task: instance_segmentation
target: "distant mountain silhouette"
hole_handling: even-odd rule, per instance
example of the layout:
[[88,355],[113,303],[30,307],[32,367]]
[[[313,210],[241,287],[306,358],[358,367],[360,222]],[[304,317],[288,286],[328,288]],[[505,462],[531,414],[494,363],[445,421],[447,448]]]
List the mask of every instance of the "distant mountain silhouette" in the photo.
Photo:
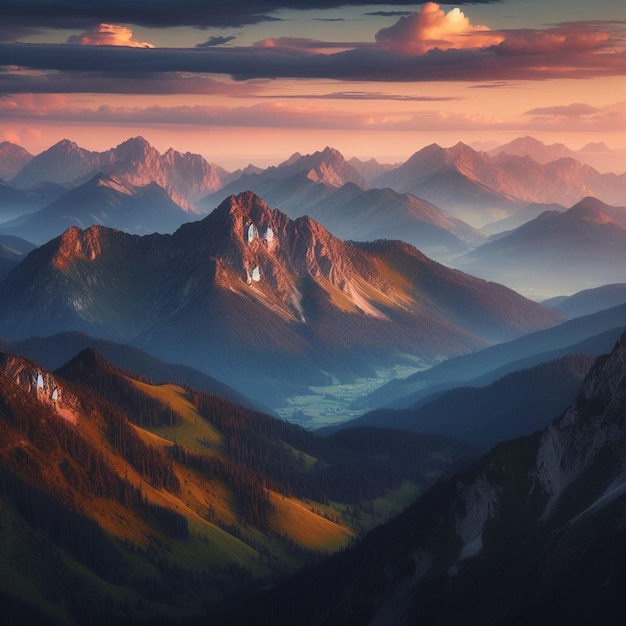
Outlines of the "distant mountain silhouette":
[[539,163],[528,156],[509,155],[503,152],[492,157],[483,152],[477,152],[462,142],[450,148],[442,148],[436,144],[425,147],[397,168],[381,175],[372,181],[374,187],[390,187],[402,193],[409,193],[425,199],[475,226],[480,226],[515,215],[530,203],[570,205],[589,195],[598,196],[606,202],[619,204],[626,203],[626,175],[603,174],[571,158],[564,158],[544,164]]
[[524,293],[534,290],[538,293],[566,294],[613,282],[619,282],[623,279],[626,266],[626,208],[612,207],[594,198],[585,198],[563,213],[549,211],[514,230],[487,243],[456,262],[458,266],[471,273],[501,282]]
[[509,374],[485,387],[462,387],[424,397],[412,407],[405,409],[379,409],[340,425],[338,429],[362,426],[373,426],[406,429],[414,432],[443,434],[486,447],[490,447],[502,441],[529,434],[546,427],[551,420],[571,404],[578,389],[593,361],[592,356],[570,354],[533,367]]
[[16,237],[4,235],[0,234],[0,281],[4,279],[11,269],[18,265],[35,246],[26,240]]
[[208,193],[221,187],[226,174],[225,170],[209,163],[199,155],[177,152],[171,148],[162,155],[142,137],[134,137],[109,150],[102,152],[92,152],[79,147],[75,142],[63,140],[33,158],[21,168],[18,174],[12,179],[11,184],[19,188],[26,188],[44,182],[78,185],[100,172],[120,178],[134,187],[142,187],[155,183],[164,188],[172,200],[188,212],[197,213],[193,203]]
[[0,179],[7,181],[14,177],[33,157],[29,152],[19,145],[3,140],[0,144]]
[[0,232],[19,236],[39,244],[44,243],[61,234],[72,225],[84,228],[97,224],[136,234],[146,234],[154,232],[172,232],[184,222],[189,220],[189,215],[173,202],[164,189],[152,182],[142,187],[132,185],[124,179],[114,175],[106,175],[100,173],[81,185],[69,191],[44,208],[23,218],[0,225]]

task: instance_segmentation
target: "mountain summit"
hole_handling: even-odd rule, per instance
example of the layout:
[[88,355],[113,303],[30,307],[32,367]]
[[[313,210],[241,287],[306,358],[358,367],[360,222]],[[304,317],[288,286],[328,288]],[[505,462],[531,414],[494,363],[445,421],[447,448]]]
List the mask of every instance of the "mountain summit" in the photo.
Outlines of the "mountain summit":
[[474,278],[435,263],[410,245],[399,242],[345,243],[307,216],[291,220],[251,192],[229,197],[204,220],[183,225],[174,235],[133,236],[99,226],[82,231],[76,227],[31,253],[0,286],[0,333],[13,337],[72,330],[128,341],[170,360],[183,360],[257,397],[266,397],[268,383],[323,384],[329,381],[328,373],[344,378],[372,372],[376,364],[392,364],[405,354],[430,361],[555,324],[561,317],[501,286]]

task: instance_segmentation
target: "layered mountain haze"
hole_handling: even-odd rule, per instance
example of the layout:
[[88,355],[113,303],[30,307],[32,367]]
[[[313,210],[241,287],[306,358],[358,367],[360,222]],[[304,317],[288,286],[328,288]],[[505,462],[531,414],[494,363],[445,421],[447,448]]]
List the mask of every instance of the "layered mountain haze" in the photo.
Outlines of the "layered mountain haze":
[[570,405],[581,383],[593,363],[591,355],[569,354],[533,367],[511,373],[484,387],[459,387],[449,391],[435,393],[420,400],[411,407],[404,409],[379,409],[340,425],[337,429],[350,428],[360,426],[385,426],[423,433],[443,433],[487,448],[502,441],[529,434],[546,427],[552,419]]
[[0,234],[0,281],[16,266],[22,261],[29,252],[33,250],[35,246],[29,242],[18,237],[4,235]]
[[348,183],[329,196],[308,208],[307,213],[314,219],[321,223],[337,236],[343,239],[362,241],[370,241],[378,239],[400,239],[415,246],[428,255],[438,259],[453,255],[474,247],[484,242],[484,236],[464,222],[448,215],[433,205],[410,194],[400,194],[388,188],[363,190],[353,184]]
[[14,219],[16,224],[18,224],[25,220],[29,214],[41,209],[67,192],[67,189],[53,183],[41,183],[25,190],[16,188],[0,180],[0,227],[5,227],[7,222]]
[[[490,153],[477,151],[461,142],[447,149],[432,143],[398,166],[346,158],[331,146],[310,154],[296,153],[278,165],[263,169],[252,166],[230,173],[199,155],[169,149],[162,155],[142,137],[134,137],[104,152],[89,151],[66,139],[33,157],[15,145],[5,143],[4,167],[11,176],[0,191],[0,217],[15,218],[30,210],[39,209],[58,197],[58,193],[43,203],[35,199],[29,204],[17,196],[27,190],[31,196],[37,184],[77,187],[100,173],[138,188],[153,184],[164,188],[171,200],[190,215],[211,211],[227,196],[251,190],[293,218],[308,214],[344,239],[352,224],[375,212],[380,219],[388,219],[390,227],[379,231],[386,237],[403,238],[443,260],[458,252],[456,243],[431,228],[453,218],[457,220],[454,226],[443,226],[471,247],[481,242],[462,221],[491,233],[518,226],[538,215],[543,204],[546,209],[574,204],[586,196],[595,196],[607,203],[618,205],[626,203],[625,174],[602,173],[575,159],[577,152],[541,144],[527,138],[512,143],[510,154],[506,146]],[[406,205],[425,202],[431,207],[426,211],[423,204],[418,215]],[[375,234],[365,226],[355,237],[361,239]],[[347,208],[341,200],[347,195],[354,195],[353,204]],[[386,194],[385,211],[381,210],[379,196]],[[398,193],[399,197],[389,198],[387,187]],[[357,188],[364,194],[357,200]],[[398,213],[406,214],[400,223]]]
[[263,170],[245,170],[223,187],[203,200],[199,205],[206,210],[211,210],[228,195],[235,195],[247,191],[252,191],[280,209],[291,217],[297,217],[307,214],[311,206],[323,201],[337,189],[349,183],[361,189],[367,189],[369,186],[365,179],[348,163],[340,152],[327,146],[324,150],[305,155],[296,152],[290,158],[276,166],[271,166]]
[[[388,188],[370,188],[370,183],[355,170],[363,163],[354,159],[348,162],[336,149],[328,148],[310,155],[295,154],[282,164],[259,172],[245,173],[202,201],[201,208],[210,209],[228,193],[236,194],[250,190],[293,218],[308,215],[323,225],[339,238],[361,241],[385,238],[400,239],[417,247],[429,255],[441,260],[460,253],[483,242],[483,236],[464,222],[447,214],[432,204],[408,194],[400,194]],[[370,179],[377,173],[388,171],[393,168],[370,163],[370,168],[364,168]],[[354,169],[349,163],[355,163]]]
[[79,186],[69,191],[44,208],[18,219],[0,225],[0,232],[22,237],[40,245],[61,234],[69,227],[74,226],[85,228],[95,224],[106,226],[137,234],[146,234],[154,232],[172,232],[184,222],[189,220],[189,214],[173,201],[165,190],[153,181],[141,187],[128,182],[127,178],[99,173]]
[[526,294],[549,295],[557,293],[566,294],[622,280],[626,266],[626,208],[609,206],[595,198],[587,197],[563,213],[548,211],[533,220],[471,252],[462,259],[457,260],[458,266],[468,271],[492,280],[500,281]]
[[489,151],[491,156],[503,153],[510,155],[528,156],[538,163],[545,164],[564,158],[574,159],[592,167],[601,172],[607,172],[624,173],[624,159],[626,155],[623,151],[610,149],[602,142],[590,142],[578,150],[573,150],[561,143],[546,144],[530,136],[523,136]]
[[592,314],[596,312],[626,303],[626,283],[615,283],[575,293],[571,296],[560,296],[547,301],[542,302],[542,304],[557,311],[571,319]]
[[371,184],[377,187],[388,186],[402,193],[409,193],[432,202],[457,217],[479,227],[522,211],[528,203],[547,203],[572,204],[589,195],[597,196],[606,202],[620,204],[626,202],[626,175],[603,174],[570,158],[563,158],[542,165],[527,155],[519,156],[500,153],[492,157],[483,152],[477,152],[461,142],[450,148],[442,148],[436,144],[425,147],[400,166],[374,179]]
[[346,379],[411,356],[429,362],[558,323],[560,316],[495,283],[488,283],[437,264],[411,246],[398,242],[344,243],[308,217],[291,220],[252,193],[229,198],[204,220],[183,225],[174,235],[138,237],[96,226],[84,231],[74,228],[33,252],[0,286],[0,333],[12,338],[74,329],[134,343],[165,359],[177,361],[183,353],[185,361],[263,401],[276,385],[325,383],[333,376]]
[[358,545],[319,568],[305,572],[274,590],[263,591],[223,612],[217,623],[244,624],[253,614],[247,609],[253,601],[257,615],[266,616],[279,597],[290,598],[262,624],[340,624],[344,623],[453,625],[461,623],[500,624],[557,623],[620,623],[624,619],[623,586],[626,575],[623,564],[626,469],[623,448],[626,435],[625,410],[626,336],[622,336],[610,354],[597,359],[570,407],[541,432],[497,446],[468,471],[440,483],[390,523],[372,532]]
[[376,178],[372,184],[378,187],[389,187],[401,193],[410,193],[433,203],[475,226],[480,226],[515,211],[523,206],[523,200],[516,195],[517,186],[510,176],[492,165],[491,160],[486,153],[475,151],[463,143],[459,143],[450,148],[441,148],[437,143],[426,147],[417,152],[399,167]]

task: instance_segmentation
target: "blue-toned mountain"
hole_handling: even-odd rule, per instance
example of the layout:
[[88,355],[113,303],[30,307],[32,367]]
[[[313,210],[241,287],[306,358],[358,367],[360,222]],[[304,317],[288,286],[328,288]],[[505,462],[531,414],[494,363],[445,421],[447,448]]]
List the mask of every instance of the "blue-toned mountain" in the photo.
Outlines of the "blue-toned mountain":
[[464,352],[557,323],[561,317],[499,285],[477,279],[437,264],[409,245],[398,242],[344,243],[307,216],[291,220],[250,192],[229,198],[204,220],[184,225],[172,235],[133,236],[96,225],[84,231],[74,228],[30,254],[0,286],[0,333],[15,338],[75,329],[136,344],[167,360],[187,362],[265,402],[276,386],[325,383],[331,374],[344,379],[371,372],[376,365],[395,363],[407,354],[429,361]]

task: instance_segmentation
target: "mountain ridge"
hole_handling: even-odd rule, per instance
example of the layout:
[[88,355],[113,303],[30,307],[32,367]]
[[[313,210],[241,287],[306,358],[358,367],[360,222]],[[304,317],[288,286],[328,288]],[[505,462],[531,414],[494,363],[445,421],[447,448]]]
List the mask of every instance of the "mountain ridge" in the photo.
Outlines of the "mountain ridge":
[[[158,357],[178,361],[181,346],[187,346],[186,362],[238,388],[240,370],[258,373],[268,370],[267,354],[273,355],[271,362],[290,381],[327,380],[322,371],[333,371],[340,376],[368,369],[368,363],[386,361],[408,351],[427,359],[472,348],[558,322],[560,316],[526,300],[503,287],[478,280],[435,263],[409,245],[394,241],[369,244],[344,243],[307,216],[291,220],[250,192],[229,198],[203,220],[182,225],[174,234],[139,237],[95,226],[83,231],[74,228],[30,254],[0,286],[1,332],[11,337],[76,330],[156,348]],[[226,379],[220,368],[230,370]],[[247,355],[238,353],[243,344]]]
[[30,187],[40,182],[51,182],[76,185],[93,176],[99,171],[109,175],[117,175],[136,187],[155,183],[164,188],[172,200],[190,214],[198,213],[194,203],[208,193],[222,186],[222,179],[228,174],[220,167],[208,163],[204,157],[187,152],[183,154],[171,148],[162,155],[141,136],[128,139],[115,147],[103,152],[92,152],[79,147],[75,142],[65,139],[32,158],[10,182],[18,188]]

